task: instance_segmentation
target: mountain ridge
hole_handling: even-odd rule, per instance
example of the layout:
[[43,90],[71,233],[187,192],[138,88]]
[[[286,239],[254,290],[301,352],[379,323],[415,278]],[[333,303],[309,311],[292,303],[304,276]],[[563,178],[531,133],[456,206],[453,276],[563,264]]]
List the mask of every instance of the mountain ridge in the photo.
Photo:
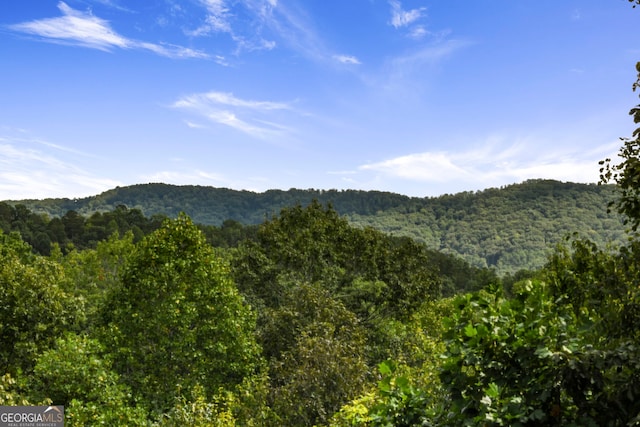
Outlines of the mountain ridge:
[[615,186],[577,183],[538,179],[496,188],[421,198],[381,191],[296,189],[267,191],[260,193],[243,190],[192,185],[182,186],[158,183],[118,187],[90,197],[75,199],[52,199],[5,201],[13,205],[23,204],[34,213],[60,217],[70,210],[86,216],[115,209],[120,205],[139,210],[148,218],[158,214],[174,217],[183,211],[198,224],[220,226],[225,220],[235,220],[245,225],[258,224],[278,214],[280,209],[298,204],[306,205],[314,200],[331,206],[355,225],[375,228],[393,235],[407,236],[425,243],[429,248],[459,255],[474,266],[495,268],[499,273],[512,273],[520,269],[534,269],[543,265],[550,248],[572,235],[590,239],[599,244],[624,244],[626,240],[625,226],[620,215],[607,210],[608,203],[615,199]]

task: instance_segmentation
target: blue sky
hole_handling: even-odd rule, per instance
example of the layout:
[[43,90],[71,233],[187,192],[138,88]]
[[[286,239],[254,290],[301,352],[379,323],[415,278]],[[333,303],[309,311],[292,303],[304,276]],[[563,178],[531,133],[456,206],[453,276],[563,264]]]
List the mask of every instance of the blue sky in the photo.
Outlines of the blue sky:
[[422,197],[502,186],[535,177],[577,182],[597,182],[599,160],[616,154],[622,136],[629,136],[634,126],[627,112],[639,101],[631,89],[640,52],[637,36],[640,14],[625,0],[483,0],[466,3],[440,0],[70,0],[5,0],[0,3],[0,200],[94,195],[113,187],[152,182],[203,185],[255,191],[296,188],[381,190]]

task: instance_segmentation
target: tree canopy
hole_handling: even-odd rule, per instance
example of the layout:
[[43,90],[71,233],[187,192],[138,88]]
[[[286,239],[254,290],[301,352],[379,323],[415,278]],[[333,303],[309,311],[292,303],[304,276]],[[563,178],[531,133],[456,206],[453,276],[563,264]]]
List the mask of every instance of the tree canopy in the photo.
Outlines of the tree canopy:
[[[619,212],[625,216],[625,222],[629,224],[634,232],[640,224],[640,127],[637,127],[630,138],[622,138],[623,144],[618,155],[623,160],[619,163],[613,163],[611,159],[607,159],[601,162],[603,166],[600,171],[601,173],[601,181],[607,183],[612,181],[616,183],[620,195],[618,199],[609,206],[615,206]],[[634,123],[640,124],[640,104],[630,110],[630,115],[633,116]],[[638,74],[637,80],[633,85],[633,90],[640,88],[640,61],[636,65],[636,70]]]
[[182,215],[175,220],[169,221],[141,242],[126,263],[122,276],[121,285],[113,289],[104,309],[104,340],[114,356],[114,368],[131,387],[139,392],[144,401],[154,409],[167,410],[182,389],[189,390],[201,385],[208,397],[215,395],[220,387],[232,389],[258,369],[259,351],[253,333],[255,326],[255,316],[239,294],[230,276],[229,268],[205,241],[203,235],[187,216]]

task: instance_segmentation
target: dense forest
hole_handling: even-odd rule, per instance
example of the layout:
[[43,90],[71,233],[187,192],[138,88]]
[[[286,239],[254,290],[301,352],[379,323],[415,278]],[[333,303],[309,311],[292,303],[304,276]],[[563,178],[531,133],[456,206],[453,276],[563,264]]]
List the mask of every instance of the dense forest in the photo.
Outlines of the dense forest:
[[[75,243],[106,238],[115,229],[112,220],[119,225],[127,215],[137,234],[145,230],[144,217],[156,218],[156,225],[165,217],[174,218],[183,211],[199,225],[234,227],[256,225],[278,214],[280,209],[298,204],[306,205],[315,200],[323,204],[329,204],[355,226],[364,227],[369,226],[397,236],[407,236],[424,243],[431,249],[457,255],[478,268],[494,268],[499,274],[514,273],[522,269],[534,269],[543,266],[551,247],[573,233],[592,240],[597,244],[620,243],[626,239],[620,214],[606,210],[609,202],[615,197],[615,187],[611,185],[592,185],[543,180],[532,180],[523,183],[476,192],[468,192],[431,198],[413,198],[384,192],[299,190],[280,191],[276,190],[258,193],[208,187],[149,184],[114,189],[93,197],[75,200],[59,199],[11,201],[5,203],[20,211],[14,214],[23,219],[11,219],[8,206],[0,207],[0,226],[6,231],[11,230],[7,223],[31,223],[34,229],[29,231],[22,224],[20,231],[32,245],[44,249],[48,239],[62,244],[62,227],[74,228]],[[85,235],[81,237],[80,217],[85,217]]]
[[46,214],[52,217],[59,217],[71,209],[86,217],[96,212],[111,211],[121,205],[140,210],[146,217],[160,214],[175,218],[180,212],[184,212],[197,223],[208,225],[220,225],[223,221],[231,219],[244,224],[258,224],[278,213],[280,209],[297,204],[306,205],[315,199],[324,204],[331,202],[340,214],[353,213],[368,215],[408,203],[412,198],[388,192],[345,190],[347,191],[310,189],[306,190],[292,189],[287,191],[279,190],[271,190],[261,193],[220,188],[188,185],[180,186],[156,183],[115,188],[95,196],[75,199],[56,199],[11,201],[10,204],[22,204],[34,212]]
[[[601,249],[591,241],[576,239],[555,248],[542,269],[498,277],[492,269],[474,267],[457,257],[429,249],[423,242],[353,225],[332,208],[316,202],[286,208],[257,226],[247,227],[230,220],[218,227],[197,225],[184,213],[174,218],[144,217],[139,210],[122,207],[86,218],[74,213],[59,222],[79,225],[60,229],[66,238],[42,253],[23,239],[20,230],[0,232],[0,365],[0,405],[64,404],[67,425],[162,426],[322,426],[509,425],[632,425],[640,419],[640,350],[637,346],[640,322],[640,295],[636,281],[640,248],[636,241],[618,248]],[[4,206],[4,211],[42,218],[23,207]]]
[[[74,213],[60,223],[79,227],[63,227],[66,243],[53,242],[45,255],[23,240],[19,229],[0,234],[0,335],[3,343],[0,358],[5,373],[0,384],[0,404],[51,402],[66,405],[69,425],[304,425],[325,424],[345,404],[376,383],[378,362],[389,359],[419,362],[428,355],[413,348],[423,341],[416,333],[423,316],[434,316],[425,307],[439,307],[441,296],[482,289],[500,281],[492,270],[474,268],[458,258],[431,250],[410,238],[390,236],[372,228],[353,227],[333,209],[314,202],[283,209],[278,215],[254,228],[227,222],[221,226],[198,226],[184,213],[174,219],[146,218],[136,209],[119,208],[85,218]],[[40,216],[5,204],[3,211],[35,218]],[[94,231],[99,222],[105,230]]]
[[[35,213],[22,204],[0,203],[0,365],[0,405],[64,404],[66,425],[161,426],[414,426],[521,425],[627,426],[640,424],[640,293],[638,285],[640,242],[635,234],[640,218],[635,214],[634,193],[622,192],[610,205],[624,217],[630,230],[622,244],[600,245],[578,234],[549,248],[543,267],[499,276],[494,268],[475,266],[454,255],[429,248],[426,242],[355,223],[329,205],[317,201],[285,207],[258,225],[244,225],[230,218],[219,225],[198,224],[186,214],[145,216],[141,210],[122,205],[84,217],[73,209],[58,217]],[[624,165],[605,164],[602,173],[623,190]]]

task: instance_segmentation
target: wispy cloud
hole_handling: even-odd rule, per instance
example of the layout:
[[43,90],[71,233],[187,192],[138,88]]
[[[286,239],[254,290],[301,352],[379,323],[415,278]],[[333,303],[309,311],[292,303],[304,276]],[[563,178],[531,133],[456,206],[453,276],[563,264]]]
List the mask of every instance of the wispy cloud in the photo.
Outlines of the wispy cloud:
[[413,23],[423,17],[426,11],[424,7],[408,10],[403,9],[400,1],[396,0],[390,0],[389,3],[391,7],[391,23],[395,28],[399,28],[407,26]]
[[204,23],[194,30],[187,32],[192,36],[200,36],[207,35],[213,32],[233,33],[231,22],[232,15],[228,6],[227,5],[225,0],[200,0],[200,4],[205,8],[207,12]]
[[289,49],[309,60],[330,65],[341,64],[360,64],[360,60],[355,55],[338,54],[327,44],[321,33],[316,29],[314,18],[304,7],[304,2],[280,2],[276,0],[197,0],[196,2],[204,12],[201,22],[184,33],[191,37],[207,37],[217,35],[225,35],[233,41],[235,48],[232,54],[239,55],[245,52],[272,50],[279,48]]
[[424,46],[400,56],[393,57],[390,61],[390,67],[396,72],[405,73],[414,71],[421,68],[425,65],[435,64],[448,57],[457,51],[470,45],[470,41],[451,39],[431,44]]
[[290,104],[281,102],[248,100],[239,98],[230,93],[212,91],[211,92],[188,95],[181,98],[172,104],[173,108],[186,110],[217,124],[221,124],[259,139],[268,139],[285,136],[294,130],[288,126],[277,122],[278,118],[277,113],[285,111],[295,112]]
[[408,34],[410,38],[417,39],[422,39],[431,33],[423,26],[414,26],[409,32]]
[[357,65],[362,63],[360,61],[357,57],[348,55],[334,55],[333,58],[339,62],[345,64],[353,64]]
[[[274,1],[273,6],[262,10],[261,14],[261,21],[289,48],[306,58],[312,61],[331,65],[337,62],[341,64],[356,65],[362,64],[358,56],[336,53],[333,47],[329,45],[317,29],[313,19],[307,12],[302,9],[278,3]],[[249,4],[261,0],[249,0]]]
[[430,151],[405,155],[374,163],[365,164],[359,167],[360,172],[373,172],[387,178],[419,182],[455,185],[467,189],[479,189],[532,179],[542,178],[576,182],[596,182],[598,178],[598,161],[611,153],[614,144],[604,145],[588,152],[576,151],[538,151],[534,141],[521,141],[508,146],[489,141],[480,149],[472,149],[464,151]]
[[206,58],[210,56],[204,52],[176,45],[160,43],[153,43],[131,39],[121,35],[112,29],[108,21],[95,16],[88,12],[84,12],[73,9],[63,2],[58,2],[58,8],[63,15],[59,17],[41,19],[10,25],[8,28],[14,31],[41,37],[46,41],[86,47],[105,51],[109,51],[115,48],[122,49],[134,49],[147,50],[159,55],[171,58]]
[[424,88],[430,84],[431,80],[429,72],[438,70],[439,65],[462,49],[472,45],[472,41],[455,39],[444,39],[435,41],[405,52],[399,55],[388,58],[377,75],[373,75],[367,78],[368,84],[382,94],[389,95],[396,98],[400,97],[411,99],[421,94]]
[[201,36],[219,33],[226,33],[236,44],[236,54],[246,51],[263,50],[271,50],[277,47],[283,47],[294,51],[303,57],[316,62],[331,64],[338,62],[344,64],[360,64],[359,58],[352,55],[337,54],[327,45],[321,33],[317,31],[313,17],[303,7],[304,3],[288,2],[280,2],[276,0],[245,0],[241,1],[223,0],[198,0],[207,12],[203,24],[187,34]]
[[93,0],[93,1],[103,5],[111,8],[117,10],[124,12],[133,13],[133,11],[121,5],[118,1],[112,0]]
[[250,9],[258,18],[261,25],[275,35],[283,44],[304,56],[315,61],[323,61],[329,59],[333,56],[325,46],[323,40],[315,30],[313,21],[302,8],[296,8],[274,1],[254,0],[247,0],[246,3]]
[[401,2],[398,0],[389,0],[389,4],[391,7],[391,17],[389,23],[396,29],[408,28],[408,35],[412,38],[419,39],[429,34],[429,33],[424,26],[418,22],[425,17],[427,8],[423,7],[407,10],[403,9]]
[[[228,0],[198,0],[198,4],[206,10],[204,21],[194,29],[185,31],[187,35],[194,37],[201,37],[219,33],[227,34],[236,44],[236,53],[243,51],[270,50],[276,47],[275,41],[264,38],[261,28],[263,25],[262,21],[277,4],[274,0],[267,1],[263,0],[248,0],[231,4]],[[233,6],[243,9],[243,15],[250,16],[253,23],[249,26],[245,21],[238,25],[237,14],[232,10]],[[245,29],[250,28],[250,32]]]
[[122,184],[118,181],[97,176],[76,165],[83,163],[70,161],[68,157],[77,158],[78,156],[87,157],[75,150],[41,140],[12,135],[0,135],[0,200],[17,200],[29,198],[66,197],[81,197],[95,194]]
[[205,126],[201,124],[192,121],[186,120],[183,122],[189,127],[195,129],[200,129],[205,128]]

